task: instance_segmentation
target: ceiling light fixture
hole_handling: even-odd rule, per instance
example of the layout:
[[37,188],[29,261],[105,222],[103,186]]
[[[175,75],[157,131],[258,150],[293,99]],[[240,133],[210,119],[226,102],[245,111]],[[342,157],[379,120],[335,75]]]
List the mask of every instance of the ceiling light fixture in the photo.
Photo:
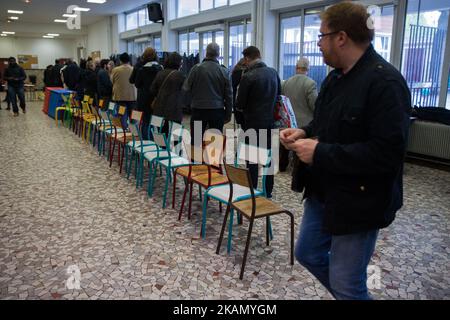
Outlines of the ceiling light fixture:
[[54,38],[53,36],[45,35],[44,34],[43,38],[51,39],[55,39]]
[[59,19],[55,19],[54,22],[61,23],[67,23],[67,20]]
[[73,9],[73,11],[77,11],[84,12],[90,11],[90,8],[87,8],[77,7]]
[[18,20],[19,18],[15,16],[12,16],[8,18],[11,20]]
[[63,17],[72,18],[76,18],[77,16],[77,14],[69,14],[65,13],[67,14],[63,14]]
[[50,33],[46,34],[49,36],[56,37],[60,36],[60,34]]
[[23,11],[13,10],[8,10],[8,13],[17,14],[23,14]]
[[0,36],[5,37],[8,35],[6,34],[0,34]]
[[16,32],[4,31],[1,33],[5,34],[9,34],[14,35],[15,33]]
[[106,0],[87,0],[88,3],[93,3],[102,4],[106,2]]

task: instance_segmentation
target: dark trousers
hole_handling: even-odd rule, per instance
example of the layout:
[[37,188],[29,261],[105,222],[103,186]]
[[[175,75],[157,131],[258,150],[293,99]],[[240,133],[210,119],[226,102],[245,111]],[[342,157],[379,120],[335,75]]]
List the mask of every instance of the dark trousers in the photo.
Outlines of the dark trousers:
[[201,141],[203,141],[203,136],[207,129],[216,129],[223,133],[223,129],[225,117],[225,109],[193,109],[192,110],[190,126],[191,128],[191,143],[194,144],[195,134],[195,122],[201,122],[202,128],[201,137],[202,137]]
[[122,115],[122,125],[124,129],[127,129],[128,127],[128,119],[132,118],[131,117],[132,112],[135,108],[135,102],[133,101],[115,101],[115,102],[117,105],[117,111],[118,111],[120,106],[122,106],[126,107],[126,113],[123,117]]
[[[270,150],[271,148],[271,144],[272,140],[271,133],[272,128],[265,128],[266,132],[267,131],[265,145],[261,139],[265,136],[258,131],[262,129],[255,129],[257,134],[257,146],[260,147],[266,148]],[[259,165],[255,164],[247,163],[247,167],[249,170],[252,181],[253,188],[257,189],[258,185],[258,171]],[[274,184],[274,175],[267,175],[265,185],[267,198],[271,198]],[[246,137],[246,143],[250,143],[248,137]],[[245,128],[245,132],[246,131],[253,128]]]
[[153,114],[149,111],[144,111],[143,113],[143,117],[141,129],[142,137],[144,141],[151,140],[153,140],[153,136],[151,132],[150,131],[150,123],[152,115]]
[[14,114],[19,112],[17,103],[16,96],[19,98],[20,104],[20,106],[24,111],[26,107],[24,89],[23,87],[18,87],[8,86],[8,100],[11,102],[13,109]]
[[289,160],[290,150],[286,149],[280,142],[279,162],[279,170],[282,172],[286,171],[288,166],[289,166]]

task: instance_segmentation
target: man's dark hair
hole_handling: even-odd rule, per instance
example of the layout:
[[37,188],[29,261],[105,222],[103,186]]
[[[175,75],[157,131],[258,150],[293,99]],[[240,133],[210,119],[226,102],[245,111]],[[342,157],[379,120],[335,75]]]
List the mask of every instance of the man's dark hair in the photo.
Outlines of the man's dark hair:
[[120,62],[126,64],[124,63],[128,63],[130,62],[130,58],[129,54],[125,52],[126,53],[122,53],[119,57]]
[[80,68],[82,69],[86,69],[87,65],[87,61],[86,60],[82,58],[81,60],[80,58]]
[[242,52],[243,56],[252,60],[259,59],[261,58],[261,54],[259,49],[257,47],[253,46],[249,46]]
[[178,53],[176,52],[172,52],[167,58],[165,64],[166,68],[175,69],[179,69],[181,65],[183,57]]
[[55,59],[55,65],[57,65],[61,62],[60,61],[59,59]]
[[352,41],[358,44],[366,44],[371,42],[374,38],[375,29],[368,29],[368,22],[370,18],[370,14],[367,11],[366,7],[360,4],[345,1],[332,6],[325,10],[320,16],[322,21],[327,25],[331,32],[335,32],[344,31]]
[[106,66],[107,66],[110,60],[108,59],[102,59],[100,62],[100,66],[103,70],[105,67]]
[[14,61],[15,63],[16,59],[15,57],[10,57],[9,56],[8,61]]

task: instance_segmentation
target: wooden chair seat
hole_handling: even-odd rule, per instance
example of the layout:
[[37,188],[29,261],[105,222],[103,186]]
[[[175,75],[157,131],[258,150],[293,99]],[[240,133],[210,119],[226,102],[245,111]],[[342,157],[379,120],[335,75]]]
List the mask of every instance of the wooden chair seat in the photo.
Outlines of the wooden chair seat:
[[[256,209],[255,212],[255,218],[267,216],[280,213],[286,211],[282,207],[270,200],[266,198],[261,197],[257,197],[255,200]],[[244,215],[248,218],[251,218],[252,212],[252,199],[248,199],[243,201],[233,202],[233,206],[237,209]]]
[[225,176],[219,173],[215,172],[216,173],[211,173],[211,183],[210,185],[208,184],[209,180],[208,174],[199,175],[195,177],[192,177],[192,181],[197,184],[199,184],[204,188],[228,183],[228,178]]
[[[207,175],[208,173],[208,166],[206,165],[192,165],[191,176],[192,177],[194,177],[205,174]],[[184,167],[179,168],[176,170],[176,174],[180,175],[180,176],[188,178],[189,176],[189,165]],[[212,172],[217,173],[218,171],[219,170],[213,169],[212,168]]]

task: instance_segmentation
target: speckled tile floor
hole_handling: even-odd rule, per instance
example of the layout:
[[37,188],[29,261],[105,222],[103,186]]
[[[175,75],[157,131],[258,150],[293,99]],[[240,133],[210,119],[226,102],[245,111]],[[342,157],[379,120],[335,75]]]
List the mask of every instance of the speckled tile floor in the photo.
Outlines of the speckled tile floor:
[[[41,102],[29,104],[28,113],[15,118],[5,110],[0,110],[0,299],[332,299],[325,289],[304,269],[297,263],[292,267],[288,263],[289,236],[288,219],[280,216],[273,219],[274,239],[270,247],[264,246],[264,224],[259,222],[253,237],[244,280],[238,280],[246,234],[246,226],[235,226],[233,238],[233,251],[227,256],[224,245],[220,255],[214,254],[223,217],[215,203],[209,205],[206,240],[199,239],[200,215],[194,215],[190,222],[185,218],[177,221],[177,210],[161,210],[161,187],[157,187],[155,197],[149,200],[143,190],[136,191],[134,179],[128,180],[119,174],[117,164],[110,169],[105,159],[100,157],[93,149],[65,128],[55,126],[55,122],[41,112]],[[415,165],[407,164],[405,176],[405,204],[393,226],[381,231],[372,263],[382,271],[380,288],[371,291],[376,299],[450,299],[449,229],[450,209],[450,173]],[[299,196],[290,191],[290,178],[288,174],[281,174],[276,177],[275,199],[295,213],[297,227],[303,212]],[[68,266],[77,265],[81,273],[81,289],[66,289]],[[192,212],[200,212],[200,202],[196,200]],[[176,203],[178,209],[182,192],[180,188]]]

